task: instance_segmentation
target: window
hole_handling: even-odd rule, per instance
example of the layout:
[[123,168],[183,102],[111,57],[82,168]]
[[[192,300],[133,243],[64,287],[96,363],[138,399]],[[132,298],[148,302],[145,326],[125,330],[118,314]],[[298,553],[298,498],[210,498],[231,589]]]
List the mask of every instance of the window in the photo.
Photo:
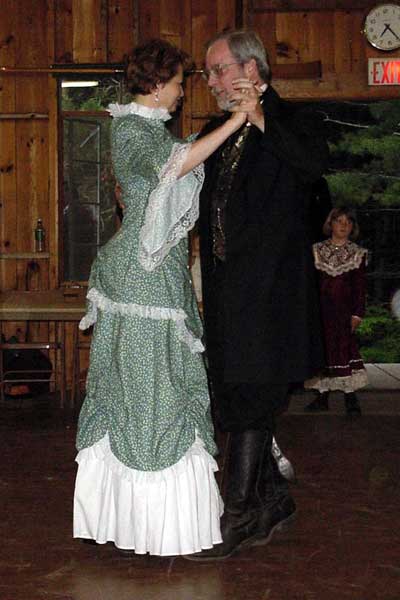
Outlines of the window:
[[61,170],[62,226],[62,271],[64,281],[87,281],[90,272],[90,268],[99,248],[113,235],[118,225],[117,209],[114,194],[115,183],[112,171],[110,149],[110,129],[111,119],[106,109],[109,103],[124,101],[124,92],[121,81],[116,77],[91,75],[78,79],[73,75],[61,78],[60,86],[62,153]]

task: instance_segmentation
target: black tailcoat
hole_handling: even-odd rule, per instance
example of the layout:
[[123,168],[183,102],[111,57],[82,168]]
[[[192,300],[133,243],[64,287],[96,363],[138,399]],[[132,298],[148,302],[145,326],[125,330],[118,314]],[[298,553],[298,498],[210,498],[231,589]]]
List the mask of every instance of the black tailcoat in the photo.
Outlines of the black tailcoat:
[[[308,204],[311,184],[320,177],[325,169],[328,155],[327,146],[317,131],[315,117],[297,109],[294,104],[282,101],[270,85],[263,95],[263,108],[265,115],[265,133],[253,126],[246,140],[225,213],[226,254],[224,286],[222,291],[224,340],[223,344],[224,380],[232,382],[295,382],[304,380],[323,364],[318,297],[311,249]],[[222,146],[206,162],[206,177],[201,196],[199,225],[203,286],[203,295],[207,351],[211,368],[217,364],[216,333],[216,311],[215,262],[212,252],[210,217],[211,191],[215,182],[215,169],[221,156]],[[201,133],[212,130],[228,117],[224,116],[210,122]]]

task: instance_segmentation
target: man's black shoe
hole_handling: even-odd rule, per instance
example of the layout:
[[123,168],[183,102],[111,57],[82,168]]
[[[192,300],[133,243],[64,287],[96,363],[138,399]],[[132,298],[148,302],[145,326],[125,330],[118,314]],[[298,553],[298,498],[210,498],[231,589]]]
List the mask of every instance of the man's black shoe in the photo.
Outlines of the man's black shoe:
[[254,513],[239,517],[225,512],[221,520],[221,531],[223,542],[216,545],[211,549],[196,553],[184,556],[185,559],[195,561],[209,561],[222,560],[231,556],[236,552],[245,547],[250,545],[258,539],[258,515]]
[[260,515],[258,523],[258,541],[253,545],[263,545],[270,542],[274,534],[287,528],[294,519],[296,514],[296,505],[292,497],[288,495],[277,502],[276,504],[269,508],[264,508]]

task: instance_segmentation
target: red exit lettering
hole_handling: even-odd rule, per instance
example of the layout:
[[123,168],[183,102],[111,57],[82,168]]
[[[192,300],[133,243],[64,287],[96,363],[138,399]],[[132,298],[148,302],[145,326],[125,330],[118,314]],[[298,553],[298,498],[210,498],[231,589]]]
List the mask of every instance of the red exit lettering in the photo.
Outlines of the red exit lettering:
[[369,79],[369,83],[373,85],[400,85],[400,59],[389,60],[370,59]]

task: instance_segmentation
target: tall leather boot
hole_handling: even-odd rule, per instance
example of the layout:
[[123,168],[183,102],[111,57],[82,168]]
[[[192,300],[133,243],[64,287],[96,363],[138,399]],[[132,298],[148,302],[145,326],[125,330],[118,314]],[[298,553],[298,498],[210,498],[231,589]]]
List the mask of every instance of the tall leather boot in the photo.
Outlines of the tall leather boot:
[[223,559],[228,557],[245,545],[249,545],[257,538],[258,524],[258,515],[252,502],[264,444],[265,436],[265,431],[249,430],[241,433],[231,433],[231,438],[227,464],[227,482],[225,498],[225,510],[221,520],[221,531],[223,542],[208,550],[185,556],[189,560],[209,561]]
[[256,498],[259,506],[258,533],[259,543],[268,543],[272,538],[273,534],[286,526],[294,517],[296,510],[296,506],[294,501],[290,494],[288,482],[281,474],[271,452],[273,438],[271,433],[267,432],[262,460],[256,486]]

